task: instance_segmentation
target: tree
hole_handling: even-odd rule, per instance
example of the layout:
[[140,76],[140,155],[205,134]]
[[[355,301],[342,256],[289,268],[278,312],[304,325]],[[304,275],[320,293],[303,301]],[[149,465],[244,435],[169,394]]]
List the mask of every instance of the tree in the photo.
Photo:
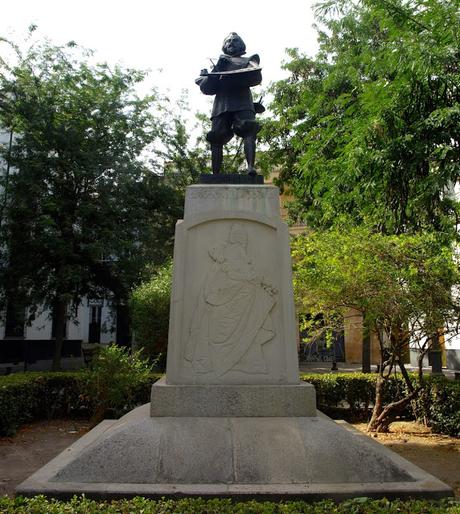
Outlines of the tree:
[[[370,227],[369,234],[418,234],[423,240],[424,232],[437,232],[442,255],[453,251],[447,242],[457,238],[459,206],[452,193],[460,172],[460,98],[459,47],[460,12],[457,1],[437,0],[342,0],[338,2],[326,0],[319,4],[317,13],[322,29],[318,31],[319,51],[313,59],[297,50],[289,50],[290,61],[285,65],[291,76],[273,86],[272,118],[264,124],[263,137],[268,144],[265,165],[280,167],[280,184],[287,184],[295,197],[290,209],[290,217],[318,230],[339,226],[345,218],[352,225]],[[425,315],[401,311],[406,305],[402,287],[394,312],[383,310],[380,315],[386,319],[393,357],[387,362],[388,348],[382,344],[382,358],[388,370],[399,359],[398,352],[407,342],[407,324],[423,319],[427,341],[436,340],[438,330],[445,320],[440,316],[438,328],[434,328],[431,312],[438,312],[427,304]],[[365,292],[357,281],[367,281],[369,270],[357,262],[350,275],[356,282],[357,291]],[[366,311],[366,297],[364,293],[360,298],[366,329],[372,327],[373,319]],[[451,289],[448,280],[440,280],[446,290],[432,289],[449,300]],[[350,240],[345,242],[349,260],[354,252],[363,255],[359,245],[355,251]],[[332,285],[322,281],[323,290],[305,294],[329,295]],[[391,284],[381,280],[382,294],[392,296]],[[393,245],[404,245],[408,242],[403,237]],[[337,277],[346,272],[337,268]],[[379,305],[374,303],[376,320]],[[402,269],[406,257],[402,251]],[[380,426],[384,428],[385,413]],[[414,329],[410,336],[417,337]],[[327,276],[333,282],[336,277]]]
[[265,123],[262,136],[268,144],[267,165],[281,168],[281,181],[288,184],[296,200],[291,206],[291,216],[315,228],[330,227],[338,214],[347,215],[356,223],[367,222],[384,233],[401,233],[426,229],[455,232],[459,212],[458,205],[449,194],[460,173],[460,14],[458,0],[336,0],[320,2],[317,13],[322,29],[318,31],[319,51],[313,59],[295,49],[288,52],[290,60],[285,66],[291,75],[273,86],[272,118]]
[[[422,370],[422,361],[436,338],[459,332],[460,299],[458,295],[460,272],[452,254],[451,247],[435,234],[387,236],[373,232],[365,227],[345,226],[301,236],[293,240],[294,286],[297,305],[304,321],[304,326],[314,338],[329,333],[343,325],[344,311],[353,307],[361,312],[366,326],[371,328],[378,337],[381,357],[374,410],[368,430],[385,431],[398,413],[419,395],[424,386]],[[407,393],[404,398],[386,405],[382,403],[383,383],[397,366],[406,382]],[[404,364],[404,356],[410,345],[419,349],[418,374],[415,384],[408,374]]]
[[210,173],[210,154],[204,136],[207,123],[206,117],[199,113],[195,114],[195,125],[190,124],[190,110],[187,91],[183,91],[181,96],[178,100],[172,101],[164,96],[159,112],[163,120],[161,125],[159,138],[161,142],[155,153],[161,159],[151,163],[158,172],[164,174],[166,181],[183,194],[187,186],[197,182],[201,173]]
[[135,95],[135,86],[145,78],[144,72],[118,67],[112,69],[106,64],[91,65],[89,52],[81,51],[73,42],[63,48],[43,43],[32,46],[23,56],[18,50],[16,62],[0,61],[0,125],[15,134],[11,149],[4,149],[2,156],[15,172],[9,174],[8,195],[1,224],[0,271],[3,299],[19,294],[23,297],[32,319],[41,306],[54,310],[56,330],[56,346],[52,369],[59,369],[65,319],[73,315],[83,296],[101,296],[109,292],[118,300],[126,300],[131,286],[139,281],[146,261],[162,262],[171,252],[174,223],[181,211],[181,197],[146,165],[146,156],[161,134],[162,120],[152,109],[162,101],[156,92],[143,97]]

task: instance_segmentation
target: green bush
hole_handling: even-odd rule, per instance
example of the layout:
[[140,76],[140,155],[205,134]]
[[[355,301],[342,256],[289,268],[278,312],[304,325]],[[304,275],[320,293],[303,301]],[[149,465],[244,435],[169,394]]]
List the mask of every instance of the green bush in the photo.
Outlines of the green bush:
[[142,359],[139,352],[131,352],[126,348],[114,344],[100,349],[93,358],[91,369],[83,372],[84,394],[92,408],[93,413],[92,422],[98,422],[107,417],[119,417],[147,400],[152,382],[151,375],[151,366],[146,359]]
[[130,306],[134,331],[137,344],[150,356],[156,356],[161,353],[165,355],[167,346],[168,336],[170,302],[173,265],[171,260],[160,267],[151,280],[142,284],[131,293]]
[[373,500],[366,498],[357,498],[336,504],[329,500],[313,503],[298,501],[274,502],[251,501],[243,502],[233,502],[228,499],[214,499],[188,498],[176,500],[170,500],[162,499],[157,501],[138,497],[128,500],[119,500],[108,502],[91,500],[84,497],[75,497],[68,502],[44,499],[43,495],[31,498],[18,497],[10,499],[6,497],[0,498],[0,512],[11,514],[40,514],[45,512],[49,514],[161,514],[235,514],[341,514],[460,514],[460,503],[453,500],[448,500],[433,502],[424,500],[390,501],[385,499]]
[[[301,374],[301,379],[314,385],[316,390],[318,408],[332,417],[342,413],[346,418],[355,419],[367,419],[375,398],[376,374],[355,373],[319,374]],[[401,398],[406,387],[402,378],[398,376],[391,376],[384,386],[384,403]],[[413,416],[412,411],[408,410],[404,415]]]
[[416,404],[417,417],[424,419],[434,432],[448,435],[456,437],[460,437],[460,381],[448,381],[442,378],[434,377],[430,377],[428,381],[429,385],[423,392]]
[[[151,384],[162,375],[148,372],[149,366],[138,356],[131,356],[123,350],[116,347],[107,349],[97,358],[92,371],[49,373],[22,373],[0,377],[0,435],[11,435],[25,422],[41,419],[64,417],[92,417],[95,422],[105,415],[117,417],[137,406],[149,401]],[[330,416],[353,420],[367,420],[375,397],[375,383],[377,378],[375,374],[339,374],[302,374],[300,378],[315,385],[318,408]],[[427,423],[435,432],[460,437],[460,383],[438,378],[427,377],[425,389],[415,404],[406,408],[402,416],[408,419],[419,419]],[[389,379],[385,386],[384,393],[385,402],[400,398],[406,387],[401,377],[395,376]]]

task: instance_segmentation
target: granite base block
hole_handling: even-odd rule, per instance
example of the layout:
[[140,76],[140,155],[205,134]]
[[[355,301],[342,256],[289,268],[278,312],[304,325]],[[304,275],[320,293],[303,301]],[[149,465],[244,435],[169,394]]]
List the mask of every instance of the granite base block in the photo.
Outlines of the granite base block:
[[151,399],[151,417],[285,417],[301,417],[316,416],[316,396],[314,386],[307,383],[291,385],[169,385],[163,378],[152,386]]

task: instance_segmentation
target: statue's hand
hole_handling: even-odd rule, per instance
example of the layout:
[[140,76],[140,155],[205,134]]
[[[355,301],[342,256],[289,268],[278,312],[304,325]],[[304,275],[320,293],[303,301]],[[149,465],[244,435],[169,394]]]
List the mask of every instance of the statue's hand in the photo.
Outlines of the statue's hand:
[[200,72],[200,76],[207,76],[208,74],[208,70],[206,69],[202,69]]

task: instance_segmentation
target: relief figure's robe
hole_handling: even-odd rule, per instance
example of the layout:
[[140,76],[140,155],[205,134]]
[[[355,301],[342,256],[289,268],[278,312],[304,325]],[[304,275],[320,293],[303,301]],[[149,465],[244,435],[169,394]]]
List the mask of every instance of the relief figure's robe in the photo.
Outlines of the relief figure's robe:
[[218,377],[231,370],[249,373],[267,373],[266,365],[261,347],[275,336],[270,316],[270,312],[275,303],[273,295],[263,284],[247,256],[244,245],[236,243],[227,243],[213,249],[210,253],[214,263],[205,280],[191,324],[190,335],[184,358],[191,362],[196,373],[210,373]]

